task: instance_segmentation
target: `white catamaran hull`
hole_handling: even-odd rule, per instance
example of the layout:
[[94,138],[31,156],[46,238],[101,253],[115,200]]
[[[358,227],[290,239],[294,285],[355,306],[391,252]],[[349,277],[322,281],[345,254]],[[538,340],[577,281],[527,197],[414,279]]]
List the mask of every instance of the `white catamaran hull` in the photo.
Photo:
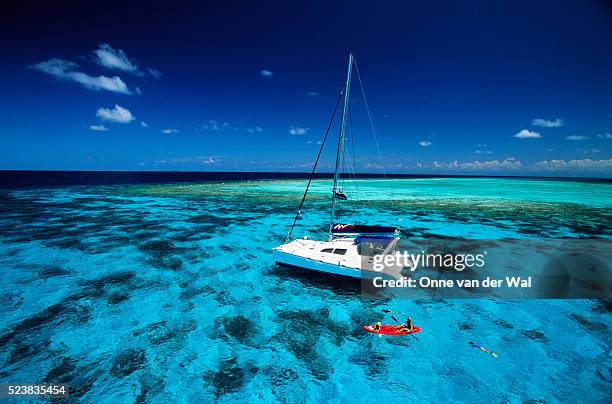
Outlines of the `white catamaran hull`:
[[318,261],[276,250],[273,252],[275,263],[296,268],[323,272],[331,274],[351,277],[360,279],[362,276],[362,271],[357,268],[346,267],[339,263],[334,265],[334,264]]
[[[298,239],[277,247],[273,249],[273,256],[276,263],[285,266],[321,272],[360,279],[372,279],[379,276],[385,279],[398,279],[402,276],[400,267],[385,267],[384,272],[374,271],[372,267],[373,257],[359,255],[354,238],[342,238],[329,241],[322,241]],[[393,241],[387,249],[393,249],[397,241]]]

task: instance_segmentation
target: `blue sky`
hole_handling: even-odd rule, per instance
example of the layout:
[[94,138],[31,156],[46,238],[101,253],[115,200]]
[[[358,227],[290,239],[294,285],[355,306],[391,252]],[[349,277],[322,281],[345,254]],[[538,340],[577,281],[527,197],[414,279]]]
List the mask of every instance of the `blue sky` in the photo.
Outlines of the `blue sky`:
[[[612,10],[604,1],[474,2],[392,2],[379,7],[370,2],[333,3],[316,1],[305,4],[285,2],[242,3],[238,2],[162,4],[146,7],[106,1],[103,6],[65,3],[62,7],[20,3],[6,6],[0,17],[0,41],[3,51],[0,79],[2,107],[0,111],[0,169],[259,171],[307,171],[312,164],[345,74],[348,49],[354,51],[373,116],[386,172],[406,173],[612,176]],[[357,171],[382,172],[358,85],[354,81],[352,111],[353,129],[348,148],[355,148]],[[319,171],[331,170],[334,150],[329,144]]]

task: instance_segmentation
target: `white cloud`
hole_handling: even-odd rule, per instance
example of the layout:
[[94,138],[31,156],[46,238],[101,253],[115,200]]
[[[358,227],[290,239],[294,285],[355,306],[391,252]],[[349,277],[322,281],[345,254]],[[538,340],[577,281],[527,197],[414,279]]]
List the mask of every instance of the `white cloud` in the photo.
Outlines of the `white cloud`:
[[384,167],[384,166],[378,163],[367,163],[365,166],[366,169],[383,169]]
[[216,120],[211,119],[206,123],[202,124],[198,127],[204,130],[210,130],[215,131],[222,132],[226,130],[238,130],[227,122],[220,122]]
[[94,90],[105,90],[118,93],[127,94],[132,94],[120,77],[116,76],[111,77],[103,76],[91,76],[82,72],[76,71],[78,65],[72,62],[55,58],[42,62],[38,63],[29,67],[33,69],[53,76],[60,80],[71,81],[81,84],[83,87]]
[[586,136],[580,135],[571,135],[566,137],[567,141],[568,140],[576,141],[587,140],[591,138]]
[[514,135],[515,138],[540,138],[542,137],[540,133],[534,131],[530,131],[526,129],[524,129]]
[[597,135],[598,138],[603,139],[612,139],[612,133],[603,133],[605,134],[601,134]]
[[457,161],[449,162],[440,162],[434,161],[432,164],[432,168],[437,169],[445,169],[468,170],[487,170],[510,169],[510,170],[522,168],[523,165],[521,161],[517,160],[513,157],[509,157],[504,160],[479,161],[467,162],[461,163]]
[[488,145],[484,143],[480,144],[480,143],[476,145],[477,149],[475,151],[476,154],[493,154],[493,152],[492,151],[487,149],[488,147]]
[[535,126],[552,128],[553,127],[559,127],[564,126],[564,124],[563,120],[558,118],[553,120],[550,120],[539,118],[532,120],[532,125]]
[[461,168],[478,170],[481,169],[518,169],[522,167],[522,162],[517,160],[513,158],[508,158],[501,161],[497,160],[487,161],[482,162],[478,161],[470,162],[461,164]]
[[265,78],[269,78],[273,76],[274,74],[273,72],[265,69],[260,71],[260,75]]
[[299,127],[291,126],[289,129],[289,133],[292,135],[303,135],[309,132],[310,130],[310,128]]
[[149,126],[146,122],[142,121],[141,120],[140,125],[144,128],[148,128]]
[[129,59],[123,50],[113,48],[108,44],[100,44],[97,50],[94,51],[95,59],[96,63],[104,67],[111,69],[116,69],[128,72],[135,73],[139,71],[138,65],[133,61]]
[[[368,163],[364,165],[366,169],[398,169],[413,168],[403,163],[387,163],[383,166],[382,164],[378,163]],[[418,162],[417,165],[419,164]]]
[[176,129],[166,128],[168,129],[162,129],[161,132],[165,134],[172,134],[177,133],[180,131]]
[[78,66],[77,64],[66,60],[54,58],[52,59],[38,63],[29,67],[36,70],[49,74],[53,76],[59,77],[70,72],[74,71]]
[[157,160],[153,163],[156,165],[171,163],[178,163],[182,165],[198,165],[202,164],[206,165],[211,164],[216,164],[222,161],[215,156],[187,156],[183,157],[169,158],[161,160]]
[[90,129],[94,131],[108,131],[109,129],[105,127],[106,126],[99,124],[101,125],[90,125],[89,128]]
[[315,91],[308,91],[303,95],[310,97],[314,97],[320,95],[320,93]]
[[254,132],[260,133],[264,131],[263,128],[259,127],[260,126],[256,126],[253,128],[246,128],[247,132],[252,133],[256,133]]
[[96,116],[101,119],[111,122],[127,124],[135,119],[130,111],[116,104],[113,109],[103,108],[99,108],[97,111]]
[[428,147],[432,145],[432,142],[423,140],[422,142],[421,140],[418,144],[423,147]]
[[153,77],[157,79],[161,78],[162,74],[159,70],[153,68],[149,68],[147,69],[149,73],[152,77]]
[[241,127],[234,126],[228,122],[222,122],[214,119],[210,119],[205,123],[200,124],[196,126],[196,130],[213,131],[217,132],[232,131],[238,132],[241,131],[251,133],[260,133],[265,132],[263,128],[259,126],[249,127]]
[[579,160],[556,160],[540,161],[534,165],[535,168],[547,171],[561,171],[570,169],[594,171],[605,170],[612,170],[612,159],[603,160],[581,159]]
[[[161,77],[161,73],[156,69],[151,68],[141,69],[135,60],[129,58],[122,49],[116,49],[105,43],[102,43],[94,52],[94,61],[99,65],[111,69],[119,70],[131,73],[142,77],[146,72],[153,77],[158,79]],[[136,92],[140,93],[139,90]]]

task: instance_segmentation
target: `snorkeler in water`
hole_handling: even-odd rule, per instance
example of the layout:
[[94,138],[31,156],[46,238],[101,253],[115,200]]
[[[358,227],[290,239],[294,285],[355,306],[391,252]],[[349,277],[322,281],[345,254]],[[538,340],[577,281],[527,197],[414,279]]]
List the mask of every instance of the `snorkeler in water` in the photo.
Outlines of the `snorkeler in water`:
[[497,358],[497,354],[494,352],[487,349],[483,346],[478,345],[471,341],[469,343],[472,347],[477,348],[483,352],[491,354],[493,357]]

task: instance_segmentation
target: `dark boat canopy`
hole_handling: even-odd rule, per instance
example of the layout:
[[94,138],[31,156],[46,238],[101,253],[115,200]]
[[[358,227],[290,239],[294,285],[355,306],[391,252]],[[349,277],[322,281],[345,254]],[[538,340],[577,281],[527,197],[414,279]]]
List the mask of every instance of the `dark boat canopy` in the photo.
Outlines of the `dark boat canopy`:
[[385,234],[394,233],[399,231],[397,228],[388,226],[377,226],[363,225],[341,224],[335,224],[332,228],[332,233],[335,234]]

